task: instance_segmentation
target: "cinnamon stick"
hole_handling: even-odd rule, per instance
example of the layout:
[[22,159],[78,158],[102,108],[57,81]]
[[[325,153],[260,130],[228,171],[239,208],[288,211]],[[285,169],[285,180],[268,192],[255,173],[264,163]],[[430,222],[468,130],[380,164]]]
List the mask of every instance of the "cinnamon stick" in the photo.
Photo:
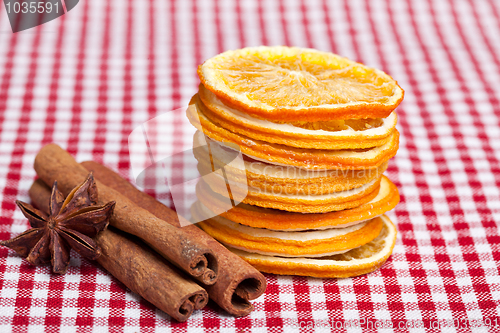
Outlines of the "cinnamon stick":
[[[176,228],[137,205],[119,192],[106,186],[97,180],[98,196],[99,205],[112,201],[117,202],[110,220],[110,225],[140,238],[172,263],[182,269],[205,285],[213,284],[217,279],[218,264],[214,251],[208,246],[197,240],[197,235],[187,230]],[[55,144],[50,144],[43,147],[37,155],[35,159],[34,167],[39,177],[47,184],[52,184],[57,180],[59,189],[66,195],[87,176],[88,172],[84,167],[76,162],[70,154]]]
[[[153,251],[145,244],[136,238],[119,231],[109,228],[101,233],[95,238],[102,251],[100,256],[97,260],[101,266],[130,289],[141,296],[178,321],[182,322],[188,319],[194,310],[203,308],[208,303],[208,296],[206,291],[184,275],[179,272],[177,268]],[[50,194],[50,188],[39,179],[32,184],[29,193],[33,204],[46,213],[48,213]]]
[[[253,267],[231,252],[210,236],[194,225],[182,226],[182,230],[188,231],[197,237],[199,241],[212,249],[216,254],[218,258],[219,268],[219,277],[215,285],[205,287],[211,299],[228,312],[236,316],[245,316],[253,310],[253,305],[248,301],[258,297],[266,290],[266,281],[263,275]],[[143,208],[172,225],[180,228],[180,224],[175,212],[152,197],[136,188],[126,180],[110,169],[96,162],[90,161],[81,163],[86,169],[93,172],[95,178],[99,180],[109,187],[125,195],[139,206]]]

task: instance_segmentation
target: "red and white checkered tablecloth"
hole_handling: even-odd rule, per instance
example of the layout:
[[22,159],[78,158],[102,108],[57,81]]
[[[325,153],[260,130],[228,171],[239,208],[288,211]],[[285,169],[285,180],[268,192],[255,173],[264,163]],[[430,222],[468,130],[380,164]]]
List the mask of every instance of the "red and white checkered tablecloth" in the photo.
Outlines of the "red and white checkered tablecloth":
[[[0,332],[157,332],[281,332],[299,332],[344,332],[372,331],[377,327],[384,332],[500,332],[500,235],[500,2],[495,0],[260,0],[256,1],[178,0],[83,0],[63,17],[38,27],[12,34],[4,6],[0,6],[0,240],[8,239],[26,230],[29,225],[13,201],[29,201],[27,192],[36,174],[32,166],[35,154],[45,144],[56,141],[80,161],[95,159],[131,178],[127,136],[137,126],[164,112],[185,106],[199,85],[195,68],[205,59],[225,50],[258,45],[291,45],[330,51],[387,71],[406,91],[405,100],[398,109],[401,138],[399,153],[390,163],[387,174],[400,188],[401,202],[390,215],[400,231],[392,257],[378,272],[350,279],[320,279],[266,274],[268,285],[266,293],[254,302],[255,311],[243,318],[232,318],[213,304],[196,313],[185,323],[179,324],[129,290],[94,263],[74,254],[67,275],[53,275],[48,267],[33,267],[9,249],[0,247]],[[172,134],[173,144],[190,148],[193,130],[180,112]]]

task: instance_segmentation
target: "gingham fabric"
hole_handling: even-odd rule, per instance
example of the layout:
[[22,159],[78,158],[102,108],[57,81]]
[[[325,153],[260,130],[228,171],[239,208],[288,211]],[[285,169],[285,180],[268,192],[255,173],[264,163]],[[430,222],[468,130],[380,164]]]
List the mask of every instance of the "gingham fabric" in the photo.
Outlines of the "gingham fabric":
[[[383,70],[393,76],[406,91],[405,100],[397,110],[401,135],[399,154],[390,162],[387,174],[399,187],[402,202],[389,215],[400,230],[392,258],[379,270],[366,276],[340,280],[268,275],[267,293],[253,302],[256,310],[244,318],[232,318],[212,303],[180,325],[142,299],[94,263],[73,254],[67,275],[53,275],[48,267],[33,267],[8,248],[0,248],[0,332],[157,332],[299,332],[354,332],[379,330],[385,332],[500,332],[500,282],[498,266],[500,259],[500,190],[500,2],[495,0],[292,0],[226,1],[206,0],[82,0],[71,12],[42,26],[12,34],[4,6],[0,3],[0,240],[8,239],[29,228],[26,220],[14,204],[15,200],[30,201],[27,192],[36,175],[32,167],[35,154],[43,145],[56,141],[80,161],[93,159],[110,166],[131,180],[127,137],[133,129],[157,115],[186,106],[198,86],[196,68],[203,60],[225,50],[258,45],[291,45],[330,51]],[[168,136],[175,147],[191,148],[193,130],[180,111]]]

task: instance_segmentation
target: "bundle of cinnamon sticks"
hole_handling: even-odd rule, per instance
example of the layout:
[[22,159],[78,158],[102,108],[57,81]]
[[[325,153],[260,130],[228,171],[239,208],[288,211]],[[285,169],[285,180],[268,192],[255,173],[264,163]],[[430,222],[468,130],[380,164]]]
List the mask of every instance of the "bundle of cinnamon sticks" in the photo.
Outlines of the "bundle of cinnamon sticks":
[[77,163],[70,154],[55,144],[49,144],[41,149],[35,159],[34,166],[39,178],[32,186],[29,193],[34,205],[41,209],[47,209],[50,196],[50,187],[56,179],[62,193],[66,195],[87,176],[90,170],[97,181],[98,197],[99,204],[115,200],[116,204],[108,229],[98,235],[97,240],[102,252],[97,261],[114,276],[129,288],[180,322],[187,320],[194,310],[203,308],[210,298],[230,314],[237,316],[248,315],[254,308],[249,301],[260,296],[266,290],[266,280],[260,272],[232,253],[206,233],[194,225],[179,227],[184,224],[175,212],[150,196],[139,190],[112,170],[96,162]]

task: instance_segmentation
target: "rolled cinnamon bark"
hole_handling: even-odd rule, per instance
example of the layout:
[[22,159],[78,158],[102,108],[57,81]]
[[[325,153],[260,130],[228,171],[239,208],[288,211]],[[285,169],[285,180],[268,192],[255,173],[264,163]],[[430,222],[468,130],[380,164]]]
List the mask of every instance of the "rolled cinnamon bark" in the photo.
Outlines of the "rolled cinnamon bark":
[[[266,281],[264,276],[253,267],[231,252],[210,236],[193,224],[181,228],[196,236],[198,240],[213,250],[218,257],[219,271],[219,278],[214,285],[205,287],[211,299],[232,315],[239,316],[248,315],[253,309],[253,305],[248,301],[258,297],[263,294],[266,288]],[[143,208],[172,225],[180,228],[180,224],[175,212],[152,197],[136,188],[126,180],[110,169],[96,162],[90,161],[81,163],[86,169],[93,172],[95,178],[99,180],[109,187],[125,195],[139,206]]]
[[[207,304],[208,300],[207,292],[193,281],[189,279],[170,263],[153,251],[145,244],[135,237],[111,228],[99,233],[96,240],[101,249],[101,255],[97,260],[106,270],[130,289],[178,321],[182,322],[187,320],[195,309],[201,309]],[[29,194],[34,205],[46,213],[48,212],[51,189],[39,179],[30,187]]]
[[[203,244],[197,239],[197,235],[183,229],[176,228],[137,205],[119,192],[106,186],[97,180],[98,196],[99,205],[112,201],[117,202],[110,220],[110,225],[140,238],[172,263],[182,269],[205,285],[212,285],[217,279],[218,266],[215,254],[208,246]],[[86,178],[88,171],[81,165],[76,162],[70,154],[55,144],[50,144],[43,147],[37,155],[35,159],[34,167],[38,175],[45,183],[50,185],[57,180],[58,188],[66,195]]]

